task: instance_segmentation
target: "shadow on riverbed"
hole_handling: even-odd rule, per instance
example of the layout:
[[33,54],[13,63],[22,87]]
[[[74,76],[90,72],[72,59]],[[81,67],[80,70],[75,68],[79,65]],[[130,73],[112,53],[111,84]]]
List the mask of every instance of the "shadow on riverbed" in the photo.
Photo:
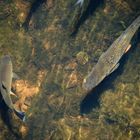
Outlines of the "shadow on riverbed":
[[16,137],[14,138],[18,140],[22,138],[21,137],[18,133],[18,131],[13,124],[12,110],[11,112],[8,106],[7,106],[2,98],[1,93],[0,95],[0,115],[1,117],[0,118],[7,127],[9,131],[8,133],[12,134],[10,135],[12,136]]
[[0,101],[0,112],[1,118],[4,123],[8,128],[11,132],[12,128],[12,127],[11,118],[12,120],[11,112],[9,112],[9,109],[5,103],[2,99],[2,97],[0,97],[1,98]]
[[134,54],[137,46],[137,43],[140,42],[140,32],[136,37],[134,42],[135,42],[132,46],[128,53],[125,54],[119,62],[120,64],[118,69],[112,73],[107,77],[96,87],[91,91],[89,93],[88,92],[86,96],[82,101],[80,105],[80,113],[83,114],[87,114],[91,112],[93,108],[101,107],[100,106],[100,97],[104,92],[105,91],[109,89],[114,89],[113,83],[117,77],[118,76],[122,74],[125,67],[125,65],[129,59],[129,58],[133,52]]

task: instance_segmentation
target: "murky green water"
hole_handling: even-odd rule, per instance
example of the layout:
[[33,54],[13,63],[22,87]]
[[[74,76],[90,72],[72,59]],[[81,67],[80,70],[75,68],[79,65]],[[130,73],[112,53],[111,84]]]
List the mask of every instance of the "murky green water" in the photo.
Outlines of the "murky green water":
[[[83,79],[97,62],[100,56],[113,42],[121,33],[140,13],[140,4],[139,0],[135,1],[129,0],[125,1],[121,0],[107,1],[97,7],[94,11],[80,26],[76,35],[72,37],[70,35],[69,25],[75,13],[75,8],[71,7],[76,1],[68,1],[63,0],[55,1],[52,0],[52,7],[48,8],[45,3],[37,10],[33,16],[29,27],[29,31],[25,32],[21,26],[23,22],[22,13],[26,13],[25,11],[29,10],[29,3],[21,0],[19,1],[9,2],[5,3],[1,2],[0,15],[3,19],[0,18],[0,55],[9,54],[12,58],[15,72],[24,80],[28,81],[31,86],[39,86],[39,93],[33,97],[30,106],[27,111],[27,120],[25,124],[21,123],[18,119],[14,123],[18,126],[16,131],[20,131],[21,126],[26,127],[26,133],[19,132],[25,140],[119,140],[140,139],[140,87],[140,42],[132,48],[128,54],[123,59],[120,68],[104,81],[100,87],[93,93],[88,97],[81,86]],[[0,120],[0,125],[1,133],[0,140],[9,140],[9,135],[11,135],[4,124]],[[85,114],[83,118],[79,118],[80,112],[80,108]],[[40,86],[38,85],[39,75],[40,71],[42,75]],[[9,15],[4,17],[9,11]],[[13,140],[17,138],[11,136]]]

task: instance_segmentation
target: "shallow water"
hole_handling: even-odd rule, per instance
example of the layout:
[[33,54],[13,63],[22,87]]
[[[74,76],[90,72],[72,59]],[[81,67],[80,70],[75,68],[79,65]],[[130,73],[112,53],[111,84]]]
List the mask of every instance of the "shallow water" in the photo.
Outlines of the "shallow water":
[[[82,88],[82,82],[84,78],[97,62],[99,57],[128,26],[140,13],[140,4],[139,0],[132,2],[132,0],[123,1],[123,0],[106,1],[102,2],[95,8],[91,10],[91,14],[85,15],[79,25],[75,35],[71,36],[72,31],[69,27],[73,22],[72,20],[76,13],[76,7],[73,7],[75,1],[57,1],[49,0],[47,4],[42,4],[32,16],[28,31],[24,31],[22,25],[30,8],[31,1],[16,0],[15,2],[5,1],[7,2],[1,2],[0,6],[6,8],[0,10],[0,16],[5,18],[0,20],[0,55],[9,54],[12,58],[14,72],[15,71],[21,79],[17,81],[13,80],[13,86],[16,92],[19,96],[19,100],[15,100],[16,107],[26,112],[27,119],[25,124],[21,122],[13,115],[13,123],[17,127],[13,129],[20,135],[21,139],[30,140],[115,140],[126,140],[140,139],[140,122],[139,118],[140,98],[140,75],[139,71],[140,67],[140,42],[138,37],[136,42],[128,53],[122,58],[120,67],[108,77],[95,89],[88,94]],[[0,120],[0,125],[1,133],[0,140],[7,140],[11,134],[4,123]],[[15,135],[11,135],[12,139],[16,139]],[[4,17],[10,11],[10,15],[5,17]],[[24,103],[26,100],[26,107]]]

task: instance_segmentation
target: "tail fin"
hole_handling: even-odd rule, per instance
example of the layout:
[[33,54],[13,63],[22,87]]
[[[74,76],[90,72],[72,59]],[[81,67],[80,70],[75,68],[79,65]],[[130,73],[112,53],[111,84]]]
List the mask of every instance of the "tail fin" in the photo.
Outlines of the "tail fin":
[[79,0],[74,4],[76,5],[80,5],[81,8],[84,2],[84,0]]
[[25,113],[14,109],[15,114],[24,122],[25,122]]

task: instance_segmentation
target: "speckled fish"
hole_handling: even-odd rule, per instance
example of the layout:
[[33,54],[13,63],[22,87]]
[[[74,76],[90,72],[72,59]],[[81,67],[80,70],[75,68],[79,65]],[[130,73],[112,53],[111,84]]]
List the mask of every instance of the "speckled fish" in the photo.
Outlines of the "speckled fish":
[[22,112],[15,109],[12,101],[10,95],[11,91],[11,87],[12,79],[13,75],[12,64],[10,56],[6,55],[1,58],[0,69],[0,92],[5,103],[9,108],[10,109],[22,120],[24,121],[25,119],[25,114]]
[[119,36],[109,48],[108,50],[101,55],[97,63],[90,73],[88,75],[83,81],[83,88],[87,90],[88,91],[92,90],[95,87],[106,77],[110,74],[115,70],[117,69],[119,65],[119,61],[121,58],[130,48],[131,47],[130,42],[132,39],[132,38],[140,26],[140,16],[138,16],[128,28]]

